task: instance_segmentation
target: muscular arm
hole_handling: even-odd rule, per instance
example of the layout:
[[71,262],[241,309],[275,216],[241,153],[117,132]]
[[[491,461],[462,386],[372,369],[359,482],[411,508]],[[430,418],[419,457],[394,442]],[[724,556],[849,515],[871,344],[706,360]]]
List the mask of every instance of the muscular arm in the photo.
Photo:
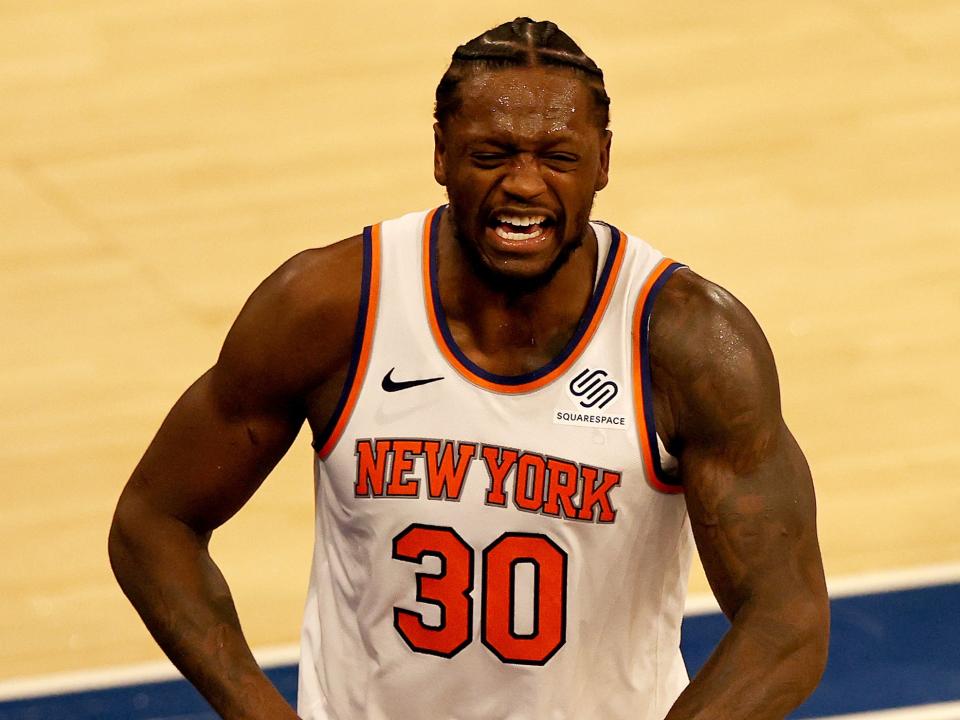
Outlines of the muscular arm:
[[732,627],[669,713],[666,720],[720,720],[782,718],[806,698],[819,681],[826,660],[829,612],[817,537],[814,493],[809,470],[802,453],[781,417],[778,383],[773,358],[763,334],[748,311],[725,291],[684,270],[667,283],[655,307],[651,332],[651,357],[657,396],[657,420],[662,419],[668,445],[678,458],[695,539],[710,584]]
[[159,644],[176,665],[224,718],[296,718],[295,714],[258,667],[242,633],[228,585],[207,551],[211,534],[248,500],[294,440],[310,408],[328,403],[314,399],[333,396],[350,351],[359,297],[360,246],[356,237],[330,248],[301,254],[280,268],[254,292],[228,335],[216,365],[193,384],[173,407],[127,484],[118,503],[109,539],[110,560],[120,585]]

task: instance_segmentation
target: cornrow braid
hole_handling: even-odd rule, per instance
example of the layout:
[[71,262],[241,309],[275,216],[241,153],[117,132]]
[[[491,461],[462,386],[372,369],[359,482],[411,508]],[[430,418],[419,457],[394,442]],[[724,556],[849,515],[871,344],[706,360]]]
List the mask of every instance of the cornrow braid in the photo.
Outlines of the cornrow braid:
[[605,130],[608,126],[610,99],[605,90],[603,72],[564,31],[551,21],[536,22],[527,17],[519,17],[511,22],[504,23],[458,47],[453,54],[451,63],[437,86],[434,118],[442,125],[460,109],[461,101],[457,89],[468,71],[549,65],[572,69],[587,85],[593,97],[598,125]]

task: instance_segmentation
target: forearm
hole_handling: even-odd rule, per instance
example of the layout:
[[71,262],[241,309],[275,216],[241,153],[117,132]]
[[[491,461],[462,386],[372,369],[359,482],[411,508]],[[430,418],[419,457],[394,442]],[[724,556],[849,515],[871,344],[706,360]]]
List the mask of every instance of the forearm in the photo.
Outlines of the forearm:
[[224,718],[242,720],[257,718],[296,718],[295,713],[259,668],[244,638],[229,589],[221,573],[208,554],[206,540],[177,519],[138,512],[135,500],[128,500],[126,509],[121,503],[110,534],[110,559],[116,576],[123,590],[160,646],[175,664]]
[[773,720],[783,718],[810,694],[819,680],[825,663],[827,640],[823,617],[810,617],[807,622],[786,623],[775,617],[770,618],[751,613],[745,609],[738,617],[704,666],[677,700],[665,720]]

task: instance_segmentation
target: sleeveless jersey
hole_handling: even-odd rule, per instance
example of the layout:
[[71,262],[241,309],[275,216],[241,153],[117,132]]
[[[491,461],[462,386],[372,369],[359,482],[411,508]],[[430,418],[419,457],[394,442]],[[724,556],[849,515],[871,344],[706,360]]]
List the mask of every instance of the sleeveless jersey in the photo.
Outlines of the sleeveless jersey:
[[642,241],[603,223],[592,223],[600,248],[597,287],[569,344],[547,366],[520,376],[497,376],[474,364],[457,346],[444,317],[437,286],[437,237],[443,206],[365,229],[362,295],[353,356],[339,406],[326,431],[316,438],[316,543],[301,642],[299,714],[308,720],[660,720],[687,682],[678,642],[692,542],[683,497],[654,426],[646,330],[654,296],[677,266]]

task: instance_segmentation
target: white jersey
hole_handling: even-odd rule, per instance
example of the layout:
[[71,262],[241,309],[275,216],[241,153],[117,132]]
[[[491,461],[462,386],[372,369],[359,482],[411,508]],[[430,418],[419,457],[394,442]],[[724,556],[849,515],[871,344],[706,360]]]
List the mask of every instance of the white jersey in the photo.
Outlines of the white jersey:
[[522,376],[498,376],[477,366],[458,348],[446,323],[437,288],[436,239],[443,208],[385,222],[365,230],[362,297],[354,355],[337,412],[316,445],[316,544],[303,628],[298,711],[305,720],[661,720],[687,681],[678,643],[692,542],[684,501],[654,427],[646,336],[652,299],[677,266],[640,240],[593,222],[600,249],[596,290],[572,339],[550,364]]

